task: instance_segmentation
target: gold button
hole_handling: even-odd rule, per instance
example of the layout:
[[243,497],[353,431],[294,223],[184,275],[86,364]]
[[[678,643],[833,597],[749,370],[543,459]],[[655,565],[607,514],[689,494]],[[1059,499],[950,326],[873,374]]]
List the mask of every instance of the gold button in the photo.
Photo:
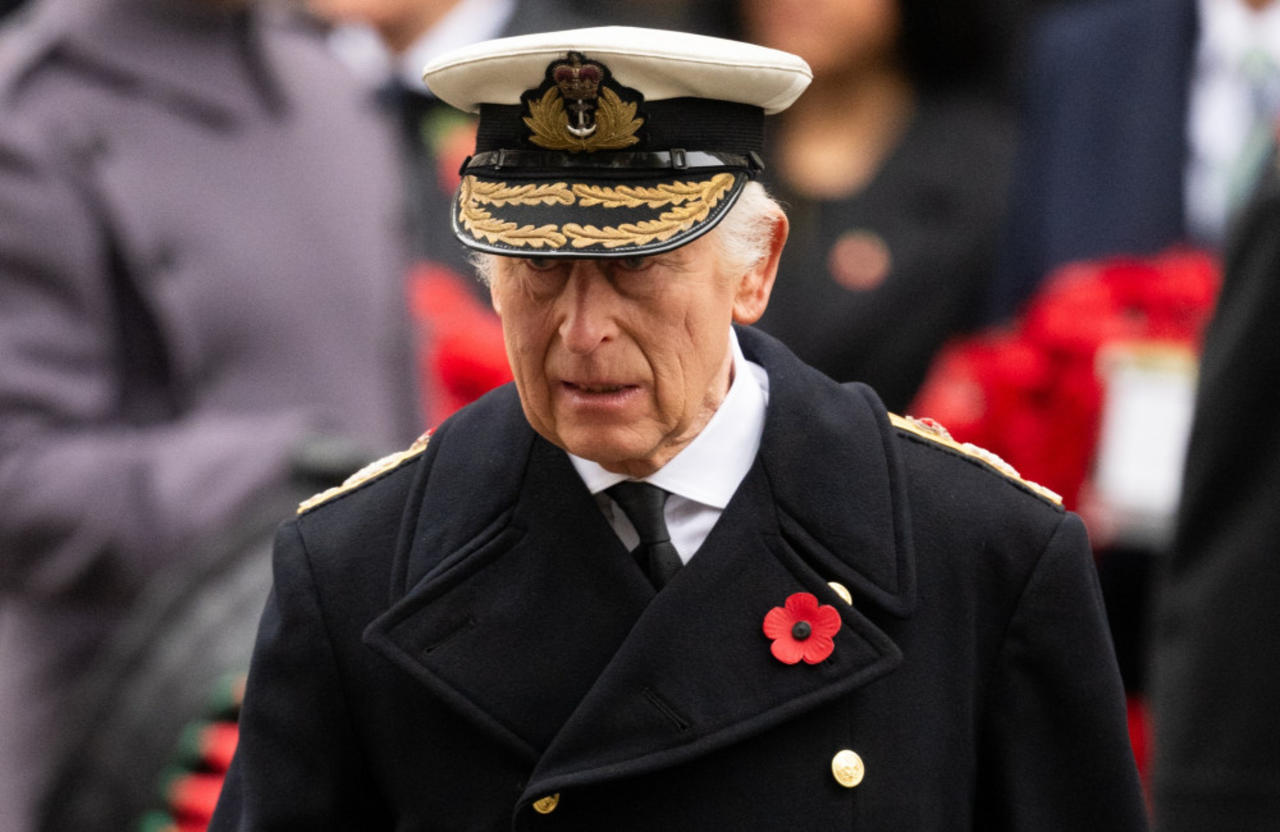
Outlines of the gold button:
[[848,605],[852,606],[852,597],[850,591],[842,584],[838,582],[832,581],[828,584],[837,595]]
[[551,813],[556,809],[559,803],[560,797],[558,792],[535,801],[532,805],[535,811],[544,815]]
[[842,786],[849,788],[854,788],[862,782],[865,774],[865,766],[859,755],[851,750],[846,749],[838,752],[834,757],[831,765],[834,778]]

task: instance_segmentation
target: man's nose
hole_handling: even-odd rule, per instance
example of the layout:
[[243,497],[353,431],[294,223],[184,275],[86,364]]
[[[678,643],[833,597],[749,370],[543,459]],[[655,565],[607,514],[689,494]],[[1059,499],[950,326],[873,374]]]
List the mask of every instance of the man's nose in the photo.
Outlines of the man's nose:
[[573,353],[587,354],[614,337],[616,329],[614,302],[616,298],[604,270],[593,260],[575,261],[567,280],[562,298],[562,316],[560,326],[560,336],[567,349]]

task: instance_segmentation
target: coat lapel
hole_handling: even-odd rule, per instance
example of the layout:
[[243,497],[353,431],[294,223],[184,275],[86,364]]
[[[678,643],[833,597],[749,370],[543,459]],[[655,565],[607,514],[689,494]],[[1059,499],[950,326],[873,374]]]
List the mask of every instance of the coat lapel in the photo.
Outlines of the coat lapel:
[[[617,539],[563,453],[539,438],[505,462],[507,482],[515,472],[521,484],[513,505],[473,512],[491,521],[469,535],[414,533],[408,552],[409,591],[366,630],[366,641],[495,738],[524,755],[533,765],[525,800],[577,785],[635,774],[681,763],[761,732],[882,676],[902,661],[899,649],[875,622],[880,615],[908,616],[914,604],[914,574],[902,490],[888,425],[872,396],[842,388],[805,367],[769,337],[742,331],[743,350],[770,373],[771,395],[762,452],[697,556],[656,595]],[[842,621],[831,658],[817,665],[784,665],[773,658],[761,627],[766,612],[802,590],[839,609]],[[466,453],[473,443],[457,428],[439,438]],[[436,460],[422,506],[429,506],[446,462]],[[853,605],[843,602],[827,582],[838,581],[853,592]],[[414,562],[435,564],[415,571]]]
[[765,366],[771,381],[769,411],[760,453],[772,487],[782,532],[816,567],[833,575],[866,601],[898,617],[911,616],[916,604],[915,570],[906,485],[895,444],[898,440],[881,402],[871,389],[861,384],[840,385],[800,361],[773,338],[747,329],[738,331],[746,357]]
[[[527,786],[526,800],[595,781],[634,775],[684,762],[756,734],[881,676],[901,660],[896,645],[856,608],[841,601],[826,581],[781,534],[764,468],[757,463],[701,550],[645,608],[629,635],[541,759]],[[773,657],[761,627],[766,613],[794,592],[811,592],[840,611],[843,620],[831,658],[817,665],[784,665]]]
[[365,631],[365,642],[407,671],[492,736],[532,760],[538,758],[626,638],[632,625],[655,593],[615,535],[563,452],[538,438],[531,443],[526,472],[516,505],[469,541],[444,554],[418,550],[411,557],[439,564]]
[[[879,678],[901,662],[900,650],[869,616],[882,612],[908,616],[914,604],[914,575],[902,488],[887,423],[861,392],[847,390],[808,369],[768,337],[739,332],[746,356],[765,365],[771,380],[770,408],[760,455],[701,550],[645,608],[623,644],[541,758],[527,785],[524,801],[592,782],[630,776],[682,763],[757,734]],[[817,665],[784,665],[774,658],[762,629],[764,615],[794,592],[811,592],[840,611],[842,622],[831,657]],[[828,584],[833,580],[851,589],[855,603],[847,605]]]

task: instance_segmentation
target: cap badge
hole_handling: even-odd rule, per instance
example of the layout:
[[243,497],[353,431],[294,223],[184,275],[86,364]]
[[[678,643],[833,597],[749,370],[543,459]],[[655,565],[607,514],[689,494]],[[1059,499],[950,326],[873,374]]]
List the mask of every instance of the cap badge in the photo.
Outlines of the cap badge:
[[639,142],[636,133],[645,121],[635,115],[642,96],[637,92],[617,85],[604,65],[577,52],[569,52],[565,59],[555,61],[548,66],[543,84],[523,96],[529,114],[522,119],[531,131],[530,142],[546,149],[579,152],[623,149]]

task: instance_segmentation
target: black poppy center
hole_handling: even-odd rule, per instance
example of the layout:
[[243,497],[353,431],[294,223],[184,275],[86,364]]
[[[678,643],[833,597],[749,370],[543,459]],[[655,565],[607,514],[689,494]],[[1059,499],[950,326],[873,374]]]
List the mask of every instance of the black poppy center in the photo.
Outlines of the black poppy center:
[[792,632],[792,636],[798,640],[803,640],[809,637],[812,631],[812,627],[810,623],[806,621],[799,621],[793,625]]

